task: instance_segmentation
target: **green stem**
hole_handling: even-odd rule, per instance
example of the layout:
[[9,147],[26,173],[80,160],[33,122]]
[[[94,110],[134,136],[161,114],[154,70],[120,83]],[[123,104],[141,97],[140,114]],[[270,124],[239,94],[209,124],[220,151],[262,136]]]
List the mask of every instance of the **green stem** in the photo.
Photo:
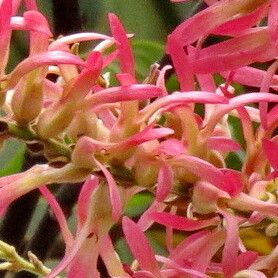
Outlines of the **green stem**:
[[69,159],[71,158],[71,151],[70,147],[67,146],[55,139],[51,138],[46,140],[39,137],[34,131],[27,127],[17,125],[16,123],[3,120],[0,119],[0,123],[6,127],[6,133],[9,135],[22,140],[28,141],[32,141],[36,140],[41,142],[51,149],[57,156],[63,156]]

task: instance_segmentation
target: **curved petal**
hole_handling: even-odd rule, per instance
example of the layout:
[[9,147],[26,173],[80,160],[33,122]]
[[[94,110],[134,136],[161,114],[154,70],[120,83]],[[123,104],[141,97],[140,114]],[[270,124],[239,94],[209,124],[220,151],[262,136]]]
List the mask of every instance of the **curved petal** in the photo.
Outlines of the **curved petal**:
[[210,226],[214,226],[219,224],[219,218],[217,217],[205,220],[195,220],[189,219],[185,217],[171,214],[170,213],[162,212],[152,212],[154,213],[150,213],[149,217],[159,224],[171,227],[178,230],[189,231],[193,231],[205,228]]
[[147,239],[144,234],[133,221],[126,217],[124,217],[123,220],[123,229],[127,242],[134,257],[138,262],[142,270],[150,271],[154,276],[159,277],[160,277],[160,272],[158,264],[156,261],[155,256]]
[[110,26],[112,34],[115,40],[119,46],[118,45],[119,53],[119,57],[120,61],[121,71],[125,73],[129,73],[131,76],[135,77],[135,72],[134,59],[127,35],[122,24],[121,23],[119,19],[115,14],[109,13],[108,17],[109,17]]

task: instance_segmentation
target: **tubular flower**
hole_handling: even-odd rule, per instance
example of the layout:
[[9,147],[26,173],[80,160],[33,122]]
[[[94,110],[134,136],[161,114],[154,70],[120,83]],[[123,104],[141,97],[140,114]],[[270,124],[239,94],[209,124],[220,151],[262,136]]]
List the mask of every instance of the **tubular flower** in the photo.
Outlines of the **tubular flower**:
[[[103,277],[98,262],[100,257],[110,278],[224,277],[276,277],[278,272],[277,254],[278,216],[278,161],[277,157],[278,97],[275,92],[278,87],[277,63],[278,39],[278,0],[204,0],[207,7],[183,22],[168,36],[166,51],[171,57],[172,65],[152,66],[149,74],[143,82],[138,77],[130,38],[119,18],[113,14],[108,15],[111,33],[107,35],[91,32],[85,32],[53,39],[46,19],[37,9],[35,1],[24,1],[26,10],[22,16],[16,16],[21,1],[2,0],[0,8],[1,22],[0,30],[1,82],[0,141],[13,137],[26,143],[27,149],[34,154],[33,144],[37,145],[36,152],[44,156],[45,164],[38,164],[23,172],[0,178],[0,216],[4,217],[11,204],[32,190],[39,189],[57,219],[65,245],[65,255],[53,270],[37,269],[38,261],[30,270],[48,278],[55,277],[64,271],[68,277]],[[72,183],[83,183],[74,214],[75,224],[70,230],[62,207],[48,187],[67,182],[70,192]],[[29,55],[10,71],[6,72],[12,30],[22,30],[29,35]],[[128,206],[147,191],[151,196],[150,206],[133,219]],[[0,268],[26,270],[28,264],[18,265],[2,250],[0,245],[0,259],[7,260]],[[157,229],[162,236],[161,254],[151,247],[152,235]],[[166,72],[172,68],[181,89],[170,90]],[[98,41],[89,53],[79,53],[79,44],[86,41]],[[118,247],[124,240],[131,252],[129,266]],[[257,239],[269,243],[267,252],[252,244]],[[119,73],[109,72],[115,63],[119,64]],[[258,68],[257,63],[271,66],[265,69]],[[250,243],[247,233],[254,235]]]

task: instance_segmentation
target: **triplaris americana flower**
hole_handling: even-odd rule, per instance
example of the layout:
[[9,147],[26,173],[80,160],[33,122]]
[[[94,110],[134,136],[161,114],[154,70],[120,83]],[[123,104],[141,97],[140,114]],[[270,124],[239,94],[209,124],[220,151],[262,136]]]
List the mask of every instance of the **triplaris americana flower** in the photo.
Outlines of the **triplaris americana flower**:
[[[278,233],[277,173],[278,169],[278,143],[276,133],[278,122],[278,96],[274,93],[278,86],[277,66],[278,12],[278,1],[230,0],[204,1],[207,7],[183,22],[167,37],[166,50],[173,65],[153,65],[144,82],[138,79],[135,60],[130,42],[133,34],[127,34],[119,18],[109,13],[110,35],[89,32],[79,33],[53,39],[47,20],[37,9],[35,1],[22,1],[26,10],[22,16],[16,16],[20,1],[3,0],[0,7],[1,83],[1,140],[13,137],[26,142],[27,146],[36,142],[48,163],[35,165],[24,172],[0,178],[0,213],[2,218],[16,199],[38,188],[58,221],[66,248],[64,256],[53,270],[38,267],[7,255],[8,244],[0,244],[0,258],[6,261],[2,268],[8,270],[26,270],[50,278],[65,273],[67,277],[103,277],[97,263],[100,257],[110,277],[225,277],[274,277],[278,275],[277,237]],[[76,203],[75,230],[71,231],[61,207],[48,187],[68,182],[68,191],[76,183],[84,183]],[[11,35],[14,30],[25,31],[29,37],[29,55],[10,72],[5,69],[8,61]],[[141,191],[149,191],[153,196],[151,206],[138,218],[132,220],[125,215],[128,202]],[[128,266],[116,251],[112,232],[115,227],[120,227],[135,261]],[[156,254],[150,245],[145,232],[159,225],[164,238],[164,255]],[[249,243],[245,235],[248,230],[273,243],[267,255]],[[180,88],[172,93],[167,82],[167,72],[172,69]],[[85,41],[95,41],[94,47],[85,55],[79,53],[79,44]],[[241,141],[235,134],[232,120],[238,123],[242,132]],[[112,63],[119,63],[119,73],[113,74],[109,69]],[[264,70],[256,67],[255,62],[270,65]],[[239,157],[237,164],[232,163],[231,154]],[[212,35],[218,38],[217,42],[209,43]],[[180,242],[176,242],[177,235],[182,235]],[[49,74],[56,76],[50,80]]]

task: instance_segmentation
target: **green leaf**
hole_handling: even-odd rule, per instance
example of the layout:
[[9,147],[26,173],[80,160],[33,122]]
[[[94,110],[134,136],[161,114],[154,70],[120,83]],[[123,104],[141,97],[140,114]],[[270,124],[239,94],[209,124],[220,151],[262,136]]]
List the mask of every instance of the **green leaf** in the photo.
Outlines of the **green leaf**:
[[132,46],[135,58],[136,66],[136,73],[139,80],[143,81],[147,76],[149,72],[150,68],[150,66],[156,62],[160,62],[159,61],[163,55],[164,51],[164,49],[163,45],[152,41],[137,41],[135,40],[132,44]]
[[[132,42],[132,49],[134,54],[135,60],[136,78],[137,76],[138,80],[142,82],[148,75],[150,70],[151,65],[157,62],[159,62],[160,58],[162,57],[164,52],[164,48],[163,45],[152,41],[139,41],[135,40],[133,41]],[[111,72],[112,76],[110,81],[112,85],[116,85],[117,83],[116,79],[115,78],[115,74],[120,72],[118,62],[114,62],[107,67],[107,71]]]
[[229,129],[230,129],[233,140],[234,138],[245,150],[245,147],[246,143],[244,138],[241,124],[240,120],[237,117],[231,116],[229,114],[228,119]]
[[231,152],[227,155],[225,159],[226,167],[232,169],[240,171],[242,168],[242,166],[245,154],[241,151],[237,152]]
[[133,196],[129,201],[126,207],[124,214],[131,218],[134,217],[141,215],[145,210],[149,207],[153,200],[153,196],[150,193],[146,192],[142,192]]
[[9,139],[4,142],[2,149],[0,151],[0,176],[4,176],[9,175],[20,172],[24,161],[25,147],[26,149],[25,144],[17,140],[13,139]]

